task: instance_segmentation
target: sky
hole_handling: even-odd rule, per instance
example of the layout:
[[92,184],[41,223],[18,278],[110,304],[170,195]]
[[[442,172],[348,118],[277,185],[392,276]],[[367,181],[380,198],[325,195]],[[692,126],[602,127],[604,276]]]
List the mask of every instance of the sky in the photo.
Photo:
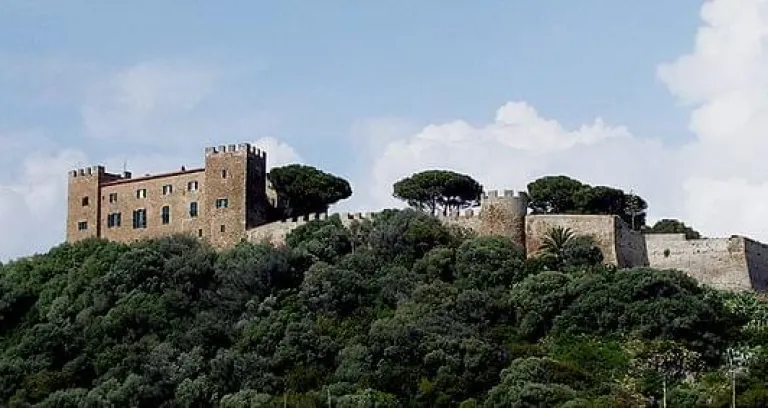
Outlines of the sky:
[[338,211],[370,211],[403,205],[392,198],[392,183],[415,172],[436,167],[471,174],[488,189],[523,190],[530,181],[545,175],[565,174],[590,184],[614,186],[640,194],[649,204],[649,219],[678,218],[708,236],[746,235],[768,243],[768,67],[768,0],[647,1],[585,0],[491,0],[472,2],[454,0],[324,1],[228,1],[208,2],[137,0],[131,2],[0,0],[0,260],[44,251],[64,240],[67,170],[101,163],[117,173],[126,165],[135,175],[202,165],[204,147],[249,141],[267,150],[269,166],[302,162],[347,178],[355,194],[332,208]]

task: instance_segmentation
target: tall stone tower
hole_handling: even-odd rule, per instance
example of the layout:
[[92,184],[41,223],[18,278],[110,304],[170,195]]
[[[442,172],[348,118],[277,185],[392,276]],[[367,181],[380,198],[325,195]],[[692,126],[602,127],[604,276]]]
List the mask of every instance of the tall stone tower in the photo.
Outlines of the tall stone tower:
[[76,241],[88,238],[101,236],[101,205],[100,188],[102,184],[118,179],[121,175],[109,174],[102,165],[78,169],[69,172],[68,185],[67,224],[66,232],[68,241]]
[[206,216],[209,221],[209,230],[207,236],[214,247],[225,247],[237,244],[238,240],[245,238],[247,229],[266,222],[266,152],[245,143],[205,148],[205,203],[203,207],[207,213]]
[[501,193],[495,190],[492,190],[485,193],[481,201],[480,220],[480,235],[500,235],[509,237],[524,250],[525,248],[525,219],[530,199],[526,192],[519,192],[516,194],[511,190],[506,190]]

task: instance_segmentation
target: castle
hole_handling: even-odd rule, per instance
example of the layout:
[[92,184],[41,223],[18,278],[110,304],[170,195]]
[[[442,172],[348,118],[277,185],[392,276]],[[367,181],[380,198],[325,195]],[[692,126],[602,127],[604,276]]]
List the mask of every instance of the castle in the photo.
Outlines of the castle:
[[[205,148],[205,167],[134,178],[130,173],[110,174],[101,166],[71,171],[69,177],[67,229],[67,241],[72,242],[91,237],[125,242],[179,233],[197,236],[219,249],[230,247],[244,240],[281,245],[289,232],[311,220],[327,218],[327,214],[309,214],[299,218],[270,222],[272,210],[279,206],[279,198],[267,181],[266,153],[246,143]],[[684,234],[644,234],[630,228],[621,218],[611,215],[528,214],[529,198],[526,193],[488,191],[483,196],[479,210],[470,209],[440,217],[443,223],[467,228],[481,235],[501,235],[509,237],[531,256],[537,253],[543,236],[553,227],[570,228],[575,234],[591,236],[603,254],[605,263],[622,268],[641,267],[681,270],[703,283],[720,289],[736,291],[768,291],[768,246],[745,237],[686,239]],[[342,223],[348,225],[376,214],[341,214]]]
[[219,249],[237,244],[246,237],[246,231],[268,221],[268,209],[276,204],[276,196],[266,183],[266,152],[246,143],[205,148],[205,167],[134,178],[131,173],[113,174],[106,172],[103,165],[71,171],[69,175],[68,192],[67,241],[72,242],[91,237],[98,237],[121,242],[125,242],[179,233],[190,234],[206,240]]

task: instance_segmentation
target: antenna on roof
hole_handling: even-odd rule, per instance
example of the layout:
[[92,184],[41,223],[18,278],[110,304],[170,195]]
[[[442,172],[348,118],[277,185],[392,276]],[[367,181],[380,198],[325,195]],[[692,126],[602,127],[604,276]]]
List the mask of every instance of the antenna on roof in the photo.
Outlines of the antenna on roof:
[[124,160],[123,167],[123,173],[125,174],[127,171],[127,160]]

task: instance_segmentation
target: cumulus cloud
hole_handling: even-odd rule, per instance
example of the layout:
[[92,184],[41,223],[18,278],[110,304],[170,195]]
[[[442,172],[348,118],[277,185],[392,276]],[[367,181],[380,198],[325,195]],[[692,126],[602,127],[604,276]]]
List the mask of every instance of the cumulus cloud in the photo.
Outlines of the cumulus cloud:
[[[391,196],[392,184],[399,179],[426,168],[443,168],[474,175],[488,189],[524,189],[528,182],[542,175],[564,173],[593,183],[615,185],[633,189],[645,197],[662,201],[671,209],[675,202],[669,199],[671,177],[662,177],[672,158],[658,141],[636,138],[626,128],[607,124],[599,117],[576,129],[566,129],[555,121],[541,117],[536,110],[525,102],[510,102],[499,108],[493,121],[487,125],[478,127],[461,121],[437,125],[428,125],[415,134],[389,141],[374,161],[370,173],[364,177],[369,178],[368,191],[364,191],[359,204],[371,207],[400,205]],[[657,160],[652,164],[646,157],[653,157]]]
[[685,192],[685,215],[704,230],[723,235],[734,233],[746,234],[768,240],[767,222],[765,204],[768,200],[768,162],[764,156],[768,143],[768,44],[765,40],[768,33],[768,3],[760,0],[716,0],[705,3],[701,10],[702,24],[697,33],[694,49],[674,61],[659,66],[658,75],[674,95],[692,108],[689,126],[697,138],[682,150],[680,164],[686,168],[687,178],[682,188]]
[[[151,61],[111,71],[100,70],[91,83],[62,99],[82,104],[81,114],[83,137],[54,142],[42,130],[0,133],[0,220],[0,261],[49,248],[61,242],[65,234],[67,170],[101,163],[111,172],[121,172],[124,165],[137,176],[177,170],[182,166],[189,168],[203,165],[205,146],[251,141],[255,145],[267,151],[269,167],[302,161],[301,156],[289,145],[273,137],[259,137],[274,132],[277,122],[266,113],[255,111],[232,111],[225,97],[217,94],[222,85],[222,77],[231,74],[207,65],[176,61]],[[40,72],[40,83],[36,86],[44,92],[51,79],[49,64],[37,70],[31,70],[31,77]],[[21,73],[0,65],[0,73],[8,77]],[[60,78],[73,78],[72,72],[62,72]],[[64,145],[79,146],[78,150],[65,150]],[[25,77],[26,82],[35,83],[35,78]],[[0,82],[0,92],[8,85]],[[63,71],[67,64],[58,64]],[[24,60],[28,66],[32,60]]]
[[5,260],[34,252],[47,250],[50,246],[62,241],[65,235],[66,205],[66,189],[67,171],[77,163],[86,161],[85,153],[75,150],[42,149],[31,153],[19,161],[6,161],[5,164],[18,165],[19,171],[15,177],[0,178],[0,223],[3,227],[0,237],[0,260]]
[[768,41],[768,2],[761,0],[709,0],[701,8],[702,25],[696,34],[694,50],[671,62],[659,65],[657,75],[680,102],[691,108],[690,127],[696,139],[682,147],[665,146],[661,141],[633,134],[623,127],[607,124],[599,118],[576,129],[564,129],[557,121],[541,117],[534,108],[521,101],[510,102],[500,108],[492,122],[484,126],[473,126],[462,121],[429,125],[417,132],[389,139],[385,146],[376,146],[372,169],[366,177],[371,180],[358,202],[369,207],[401,205],[391,198],[392,182],[426,168],[446,168],[475,175],[487,188],[524,188],[529,181],[546,174],[566,174],[593,184],[606,184],[633,190],[650,201],[650,218],[678,217],[711,236],[743,234],[767,241],[768,163],[764,156],[768,148]]

